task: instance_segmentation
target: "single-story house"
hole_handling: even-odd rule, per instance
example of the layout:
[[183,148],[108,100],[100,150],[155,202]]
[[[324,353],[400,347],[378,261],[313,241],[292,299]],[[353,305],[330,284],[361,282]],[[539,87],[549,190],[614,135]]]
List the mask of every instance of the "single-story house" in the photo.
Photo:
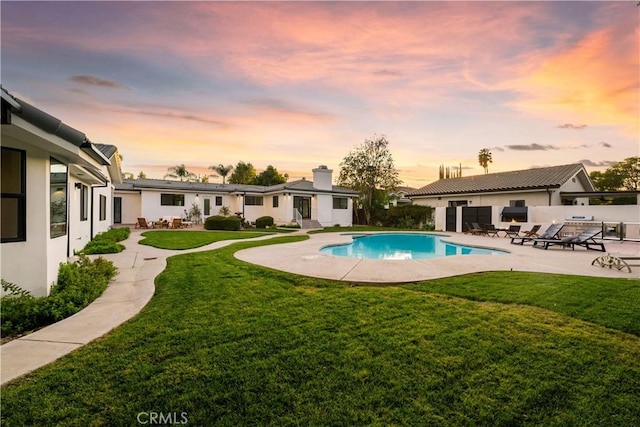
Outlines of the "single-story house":
[[1,268],[2,279],[16,284],[36,296],[48,295],[52,284],[56,283],[59,264],[66,261],[75,251],[83,248],[97,233],[108,230],[112,225],[114,184],[121,182],[121,172],[118,152],[116,146],[92,143],[84,134],[43,111],[12,95],[2,87],[1,94],[1,245]]
[[[501,227],[514,223],[520,223],[522,227],[530,227],[533,223],[546,224],[557,222],[587,226],[603,223],[637,222],[637,206],[589,206],[589,198],[597,193],[583,165],[578,163],[565,165],[438,180],[406,195],[416,204],[436,207],[434,222],[437,229],[449,231],[465,231],[467,223],[492,224]],[[636,235],[637,231],[629,231],[628,235]]]
[[114,223],[135,224],[138,217],[153,221],[168,217],[186,218],[194,205],[198,207],[203,218],[219,214],[221,208],[226,207],[231,215],[238,214],[251,223],[261,216],[272,216],[276,224],[286,224],[297,222],[304,228],[339,225],[349,227],[352,223],[353,197],[357,196],[356,192],[332,185],[332,170],[323,165],[313,169],[313,182],[303,179],[271,186],[207,183],[152,179],[137,179],[125,180],[116,186],[114,202]]

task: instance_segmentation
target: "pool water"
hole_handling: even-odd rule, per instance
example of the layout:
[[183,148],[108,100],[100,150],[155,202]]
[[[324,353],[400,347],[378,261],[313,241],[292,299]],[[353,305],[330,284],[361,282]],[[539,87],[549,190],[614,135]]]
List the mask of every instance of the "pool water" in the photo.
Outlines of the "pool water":
[[337,256],[360,258],[397,260],[418,259],[426,259],[446,256],[463,255],[495,255],[508,253],[504,251],[459,245],[446,242],[442,240],[443,236],[431,234],[414,234],[382,233],[384,234],[363,235],[353,236],[353,242],[345,244],[326,246],[321,249],[321,253]]

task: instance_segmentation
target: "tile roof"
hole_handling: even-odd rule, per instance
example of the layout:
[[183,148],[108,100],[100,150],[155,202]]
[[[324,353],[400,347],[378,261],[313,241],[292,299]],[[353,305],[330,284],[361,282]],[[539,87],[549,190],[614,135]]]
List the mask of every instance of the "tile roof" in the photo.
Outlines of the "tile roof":
[[241,192],[256,193],[267,193],[285,191],[299,191],[319,193],[336,193],[354,196],[358,193],[338,186],[333,186],[332,191],[313,188],[313,182],[304,179],[271,186],[232,184],[207,183],[184,181],[178,181],[162,179],[127,179],[121,184],[116,185],[117,190],[156,189],[178,190],[206,192],[231,193]]
[[406,195],[409,197],[437,195],[504,191],[525,190],[551,188],[558,188],[585,168],[579,163],[565,165],[522,170],[448,179],[440,179]]

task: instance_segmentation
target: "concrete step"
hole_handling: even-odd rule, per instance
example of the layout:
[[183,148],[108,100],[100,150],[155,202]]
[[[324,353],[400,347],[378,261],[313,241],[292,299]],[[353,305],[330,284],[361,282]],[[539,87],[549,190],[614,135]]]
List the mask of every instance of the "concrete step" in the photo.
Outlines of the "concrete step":
[[307,219],[303,219],[302,221],[301,228],[304,229],[308,229],[323,228],[321,224],[316,220]]

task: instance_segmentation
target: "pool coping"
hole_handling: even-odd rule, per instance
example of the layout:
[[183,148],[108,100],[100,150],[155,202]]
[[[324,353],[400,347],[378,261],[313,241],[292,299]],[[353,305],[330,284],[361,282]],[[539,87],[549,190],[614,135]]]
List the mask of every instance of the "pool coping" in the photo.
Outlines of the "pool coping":
[[[509,253],[497,256],[490,256],[490,262],[486,262],[489,255],[464,255],[412,260],[377,260],[342,257],[320,253],[320,248],[327,245],[349,243],[352,235],[391,233],[407,234],[409,232],[341,232],[309,234],[309,239],[305,241],[245,249],[235,253],[235,257],[243,261],[262,266],[305,276],[343,281],[354,284],[409,283],[425,280],[490,271],[519,271],[621,278],[638,278],[637,270],[631,273],[611,269],[592,266],[591,262],[604,253],[580,248],[574,250],[551,247],[547,250],[536,249],[529,245],[512,245],[509,238],[478,236],[456,233],[441,232],[429,233],[445,236],[450,243],[504,251]],[[609,253],[636,254],[640,251],[640,242],[627,242],[605,241]]]

